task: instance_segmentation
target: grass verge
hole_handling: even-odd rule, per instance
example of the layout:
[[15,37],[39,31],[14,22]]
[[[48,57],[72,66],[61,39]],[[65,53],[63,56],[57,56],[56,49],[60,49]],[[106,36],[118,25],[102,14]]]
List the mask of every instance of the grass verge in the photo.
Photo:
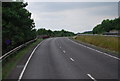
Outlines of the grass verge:
[[120,52],[119,48],[120,44],[119,42],[120,38],[120,37],[114,37],[106,36],[94,35],[90,36],[84,35],[80,35],[82,36],[73,37],[74,39],[79,41],[91,44],[105,49],[116,53],[119,54]]
[[36,41],[21,49],[15,53],[10,56],[9,58],[5,59],[2,63],[2,79],[5,79],[8,75],[11,70],[15,67],[17,63],[22,57],[24,55],[27,53],[28,53],[28,52],[31,48],[35,46],[40,42],[43,40],[41,39],[37,39]]

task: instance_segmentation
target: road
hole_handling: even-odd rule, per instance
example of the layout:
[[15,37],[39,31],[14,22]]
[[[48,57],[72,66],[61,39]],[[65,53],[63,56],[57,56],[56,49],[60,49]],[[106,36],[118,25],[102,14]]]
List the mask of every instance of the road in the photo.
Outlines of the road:
[[119,59],[114,58],[97,51],[93,50],[78,44],[71,40],[65,37],[59,37],[55,38],[50,38],[45,40],[34,50],[33,54],[29,60],[26,66],[20,75],[21,79],[92,79],[95,81],[97,80],[95,79],[118,79],[118,63]]

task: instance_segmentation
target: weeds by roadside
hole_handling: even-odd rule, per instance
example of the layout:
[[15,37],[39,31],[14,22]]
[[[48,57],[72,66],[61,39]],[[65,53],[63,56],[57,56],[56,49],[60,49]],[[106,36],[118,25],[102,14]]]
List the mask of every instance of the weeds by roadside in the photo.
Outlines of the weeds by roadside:
[[8,75],[10,71],[14,68],[17,63],[22,57],[23,56],[33,47],[38,44],[38,43],[42,41],[42,39],[37,39],[36,41],[21,49],[13,54],[8,58],[3,61],[2,64],[2,78],[5,79]]
[[105,49],[119,53],[120,53],[119,46],[120,46],[119,39],[120,41],[120,37],[115,37],[103,36],[97,35],[93,36],[81,35],[82,36],[78,36],[74,38],[74,39],[87,43],[100,47]]

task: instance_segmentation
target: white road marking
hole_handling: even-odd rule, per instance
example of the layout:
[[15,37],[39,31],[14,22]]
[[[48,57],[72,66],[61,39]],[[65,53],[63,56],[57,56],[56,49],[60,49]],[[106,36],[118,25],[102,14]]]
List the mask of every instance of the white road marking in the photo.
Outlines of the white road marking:
[[84,45],[80,44],[69,39],[70,41],[76,44],[84,47],[95,51],[103,54],[110,57],[114,58],[118,60],[120,60],[120,58],[110,55],[106,53],[100,51],[92,48],[90,47],[88,47]]
[[96,79],[89,74],[87,74],[89,78],[90,77],[93,81],[98,81]]
[[61,49],[61,46],[60,47]]
[[66,53],[65,49],[64,51],[63,49],[63,53]]
[[73,58],[69,58],[73,61],[75,60]]
[[29,62],[34,53],[38,47],[43,41],[42,42],[38,44],[32,52],[27,61],[25,64],[25,65],[19,77],[18,81],[20,81],[21,80],[24,73]]

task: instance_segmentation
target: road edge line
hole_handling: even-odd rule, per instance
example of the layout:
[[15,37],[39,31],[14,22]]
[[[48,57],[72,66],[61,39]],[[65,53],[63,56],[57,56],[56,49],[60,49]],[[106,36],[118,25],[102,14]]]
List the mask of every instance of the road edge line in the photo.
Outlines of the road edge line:
[[75,42],[72,40],[68,38],[70,41],[78,45],[80,45],[84,47],[95,51],[99,53],[101,53],[107,56],[111,57],[115,59],[120,60],[120,58],[110,55],[106,53],[100,51],[87,46],[83,45],[84,44],[80,44],[76,42]]
[[63,49],[63,53],[66,53],[65,49],[64,51]]
[[70,58],[71,61],[76,61],[72,58]]
[[39,46],[40,46],[43,41],[39,43],[34,49],[30,55],[26,63],[25,64],[24,68],[22,70],[22,72],[21,72],[19,77],[18,80],[19,81],[21,80],[24,73],[29,62],[34,53],[38,47]]
[[89,74],[86,75],[91,78],[93,81],[98,81],[96,79]]

